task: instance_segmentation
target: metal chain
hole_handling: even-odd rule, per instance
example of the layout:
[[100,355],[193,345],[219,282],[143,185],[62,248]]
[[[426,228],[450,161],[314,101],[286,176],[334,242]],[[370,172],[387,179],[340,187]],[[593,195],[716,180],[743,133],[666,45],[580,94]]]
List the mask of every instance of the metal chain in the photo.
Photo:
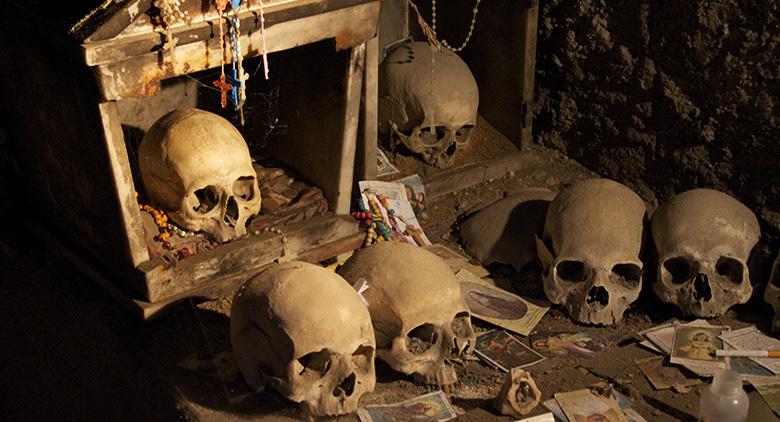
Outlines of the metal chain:
[[[441,40],[441,44],[446,47],[453,51],[457,52],[461,51],[466,47],[472,36],[475,25],[476,19],[478,12],[478,7],[481,1],[482,0],[475,0],[475,5],[472,11],[473,15],[472,16],[468,33],[465,39],[462,44],[458,48],[454,48],[444,39]],[[437,22],[437,15],[436,0],[432,0],[432,28],[434,36],[436,36]]]

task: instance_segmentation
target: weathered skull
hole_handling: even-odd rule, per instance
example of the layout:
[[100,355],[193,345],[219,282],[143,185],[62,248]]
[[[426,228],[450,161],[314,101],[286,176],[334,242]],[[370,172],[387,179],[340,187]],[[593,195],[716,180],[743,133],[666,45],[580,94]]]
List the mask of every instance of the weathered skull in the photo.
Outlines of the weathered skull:
[[557,195],[548,208],[542,240],[537,240],[538,255],[543,268],[545,293],[551,302],[564,305],[571,317],[579,322],[606,325],[619,323],[627,307],[638,298],[641,290],[643,265],[639,257],[642,248],[646,208],[641,198],[626,186],[608,179],[589,179],[574,184]]
[[453,272],[442,259],[427,250],[404,243],[386,242],[356,252],[339,271],[349,281],[353,283],[360,279],[366,280],[369,286],[364,295],[368,303],[377,341],[377,355],[394,369],[408,375],[413,375],[419,380],[427,384],[450,385],[457,382],[457,375],[447,360],[459,356],[467,346],[474,344],[474,333],[468,308],[462,296],[459,284]]
[[400,141],[412,152],[420,155],[425,162],[440,167],[445,166],[458,148],[467,145],[472,129],[476,125],[479,97],[477,85],[467,65],[453,52],[447,49],[437,50],[424,42],[413,42],[399,47],[384,60],[380,68],[379,95],[379,123],[381,133],[390,133],[396,141]]
[[231,342],[241,372],[249,385],[259,390],[268,382],[288,399],[301,404],[305,411],[314,416],[339,415],[355,411],[362,394],[373,391],[375,384],[375,339],[368,310],[358,294],[343,278],[328,270],[312,264],[292,261],[281,264],[275,264],[248,281],[236,292],[231,313]]
[[764,301],[771,305],[774,311],[774,318],[772,324],[772,331],[780,331],[780,251],[778,255],[775,259],[767,286],[764,295]]
[[659,256],[657,282],[653,284],[654,291],[663,301],[677,305],[684,314],[700,317],[712,317],[721,315],[735,304],[744,303],[751,297],[752,289],[749,278],[748,259],[760,236],[760,230],[757,219],[751,210],[729,195],[710,189],[694,189],[680,194],[660,206],[653,215],[651,224],[652,236]]
[[215,114],[197,109],[183,109],[173,111],[160,118],[145,135],[139,149],[139,166],[144,185],[151,200],[166,210],[174,222],[189,230],[207,232],[221,242],[246,234],[245,225],[249,217],[259,212],[261,205],[261,198],[256,175],[246,143],[236,128],[225,119]]

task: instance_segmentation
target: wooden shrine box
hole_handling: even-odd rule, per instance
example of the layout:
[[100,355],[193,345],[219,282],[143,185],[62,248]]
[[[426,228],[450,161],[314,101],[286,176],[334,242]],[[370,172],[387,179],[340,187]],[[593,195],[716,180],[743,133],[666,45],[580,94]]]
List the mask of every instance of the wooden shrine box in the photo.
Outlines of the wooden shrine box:
[[[284,227],[287,241],[284,249],[281,235],[269,233],[247,236],[173,263],[149,257],[137,198],[126,134],[129,125],[145,131],[152,121],[174,108],[193,106],[186,74],[220,67],[220,44],[216,10],[209,0],[182,0],[181,8],[191,19],[189,25],[179,22],[170,27],[176,42],[173,52],[164,48],[166,32],[155,26],[153,0],[77,0],[66,2],[27,2],[11,0],[1,16],[0,50],[6,62],[0,68],[0,110],[23,185],[22,190],[33,222],[81,268],[142,317],[149,318],[166,305],[188,297],[213,297],[228,293],[263,266],[279,259],[299,259],[317,262],[359,247],[364,237],[348,214],[354,178],[372,178],[376,154],[376,85],[378,0],[264,0],[265,40],[269,54],[315,43],[329,45],[334,58],[310,75],[305,68],[285,73],[271,64],[271,77],[283,75],[304,87],[290,103],[301,109],[319,105],[321,118],[289,122],[289,141],[270,152],[323,190],[333,212]],[[247,59],[261,55],[260,0],[245,0],[240,15],[242,55]],[[262,70],[251,77],[263,79]]]

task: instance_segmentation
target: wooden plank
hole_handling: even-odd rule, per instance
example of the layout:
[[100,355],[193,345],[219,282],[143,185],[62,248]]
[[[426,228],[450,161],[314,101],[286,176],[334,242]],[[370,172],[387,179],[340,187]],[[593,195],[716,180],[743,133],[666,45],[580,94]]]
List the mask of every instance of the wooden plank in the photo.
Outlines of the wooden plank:
[[[106,39],[88,39],[82,46],[85,62],[91,66],[120,61],[161,49],[164,39],[149,20],[149,15],[143,14],[125,32]],[[264,7],[265,27],[268,32],[274,26],[310,16],[355,6],[372,1],[373,0],[308,0],[269,5]],[[180,45],[193,42],[214,39],[217,22],[216,11],[212,6],[209,13],[196,15],[190,25],[181,22],[172,26],[172,33]],[[259,2],[255,2],[252,7],[243,8],[239,16],[241,31],[252,32],[260,32],[259,11]]]
[[117,106],[115,102],[98,104],[103,128],[111,176],[115,187],[116,203],[119,208],[119,214],[126,238],[121,240],[126,242],[133,267],[149,260],[149,255],[145,241],[144,230],[131,171]]
[[[221,52],[218,37],[186,43],[182,42],[174,48],[175,58],[172,62],[170,52],[151,52],[124,60],[100,65],[96,67],[96,74],[104,100],[117,100],[122,98],[154,95],[160,90],[160,80],[192,73],[220,66]],[[375,34],[379,3],[373,2],[274,25],[266,30],[266,47],[269,52],[276,52],[327,39],[335,39],[337,49],[344,49],[359,45],[372,38]],[[243,31],[241,37],[241,53],[246,58],[259,56],[262,52],[262,35],[260,31]]]
[[[117,35],[128,26],[140,15],[144,14],[152,5],[152,0],[131,0],[117,11],[100,23],[96,30],[86,37],[86,41],[90,41],[106,39]],[[83,18],[70,29],[70,33],[79,33],[84,28],[90,27],[94,25],[93,20],[99,20],[106,7],[107,3],[103,3]]]
[[533,114],[533,101],[534,95],[535,73],[539,4],[539,0],[527,0],[527,7],[522,8],[521,19],[521,35],[519,45],[521,52],[521,72],[520,76],[522,83],[522,105],[520,118],[522,123],[522,127],[519,141],[521,149],[527,149],[533,142],[532,130]]
[[340,147],[341,151],[340,158],[337,165],[338,177],[337,181],[338,191],[329,194],[332,198],[334,193],[336,197],[328,200],[336,214],[349,214],[351,206],[352,197],[351,193],[354,182],[356,149],[357,149],[358,123],[361,114],[360,105],[362,94],[363,77],[365,65],[366,49],[366,44],[362,44],[353,48],[345,74],[346,84],[344,95],[345,106],[343,128]]
[[378,34],[379,38],[378,45],[380,57],[380,62],[384,57],[384,50],[389,44],[405,38],[409,36],[409,9],[407,4],[407,0],[381,0]]
[[358,180],[375,180],[377,175],[377,160],[378,148],[377,144],[378,128],[377,114],[378,98],[378,67],[379,61],[378,38],[376,37],[366,43],[366,51],[365,68],[363,76],[363,93],[361,103],[361,118],[359,124],[359,129],[356,160],[356,169]]
[[438,197],[465,189],[477,184],[501,177],[510,172],[523,170],[541,164],[542,160],[536,154],[515,153],[510,155],[493,160],[477,163],[467,164],[440,172],[424,180],[428,200],[432,200]]
[[[141,320],[149,320],[163,315],[165,310],[175,303],[187,300],[215,299],[229,295],[242,283],[261,270],[264,266],[252,269],[227,277],[210,280],[202,285],[156,302],[152,302],[137,299],[135,295],[124,287],[123,283],[119,282],[104,269],[99,269],[97,264],[83,254],[79,253],[41,226],[30,221],[24,223],[39,237],[45,240],[47,244],[52,246],[75,266],[103,289],[115,300]],[[296,258],[301,261],[316,263],[359,248],[363,244],[365,237],[365,232],[359,231],[352,234],[316,245],[309,245],[308,249]]]
[[[229,277],[218,279],[203,285],[153,303],[140,300],[131,300],[134,313],[138,314],[143,320],[149,320],[163,315],[165,310],[175,303],[191,299],[198,301],[205,299],[210,300],[230,296],[243,283],[258,273],[269,264]],[[365,239],[365,232],[362,231],[337,240],[320,245],[310,249],[297,257],[296,260],[313,263],[317,263],[360,248]]]
[[286,253],[285,253],[283,236],[267,232],[234,240],[215,249],[203,251],[193,256],[171,264],[160,258],[141,264],[138,269],[146,275],[148,290],[145,300],[154,303],[211,283],[215,280],[241,276],[279,259],[285,260],[293,259],[315,247],[353,235],[360,231],[357,222],[349,216],[339,216],[327,215],[312,218],[280,228],[286,237]]

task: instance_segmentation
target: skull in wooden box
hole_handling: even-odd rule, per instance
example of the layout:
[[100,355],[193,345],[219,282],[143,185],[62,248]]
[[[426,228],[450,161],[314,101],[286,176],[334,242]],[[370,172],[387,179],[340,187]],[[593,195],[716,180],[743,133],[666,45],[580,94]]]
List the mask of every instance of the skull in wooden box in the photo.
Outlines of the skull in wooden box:
[[377,340],[377,355],[394,369],[408,375],[413,375],[422,383],[447,386],[457,382],[457,376],[449,361],[459,358],[468,345],[473,345],[475,336],[468,307],[462,295],[459,283],[450,267],[438,256],[422,248],[399,242],[384,242],[356,252],[339,271],[349,282],[355,283],[362,279],[366,281],[369,287],[364,294],[368,304]]
[[570,316],[578,322],[602,325],[611,325],[620,321],[625,311],[638,297],[641,291],[643,265],[640,259],[646,216],[646,206],[640,197],[626,186],[608,179],[588,179],[576,183],[559,193],[548,208],[542,239],[537,239],[537,252],[543,268],[544,290],[551,302],[564,305]]
[[693,189],[680,194],[660,206],[653,216],[651,224],[652,235],[658,254],[657,280],[653,285],[654,291],[663,301],[677,305],[685,314],[700,317],[712,317],[721,315],[734,305],[747,302],[753,291],[749,278],[748,260],[752,250],[759,240],[760,230],[757,218],[749,208],[727,194],[709,189]]
[[174,222],[188,230],[207,232],[222,242],[244,235],[248,218],[258,213],[261,207],[261,199],[256,173],[253,168],[248,146],[239,132],[230,122],[218,115],[198,109],[183,109],[170,112],[154,123],[144,137],[139,149],[139,167],[146,191],[152,201],[164,208]]
[[476,124],[479,96],[476,82],[467,65],[453,52],[444,48],[438,50],[424,42],[413,42],[398,47],[384,60],[380,68],[379,93],[379,119],[380,131],[391,136],[396,144],[400,142],[412,152],[420,155],[425,162],[441,167],[446,165],[458,149],[467,145],[473,128]]
[[374,362],[375,354],[375,340],[368,309],[358,294],[343,278],[328,270],[313,264],[292,261],[273,265],[248,281],[236,292],[231,311],[231,343],[243,376],[249,385],[258,390],[268,383],[288,399],[301,404],[305,411],[314,416],[340,415],[356,411],[361,395],[374,390],[376,380]]

